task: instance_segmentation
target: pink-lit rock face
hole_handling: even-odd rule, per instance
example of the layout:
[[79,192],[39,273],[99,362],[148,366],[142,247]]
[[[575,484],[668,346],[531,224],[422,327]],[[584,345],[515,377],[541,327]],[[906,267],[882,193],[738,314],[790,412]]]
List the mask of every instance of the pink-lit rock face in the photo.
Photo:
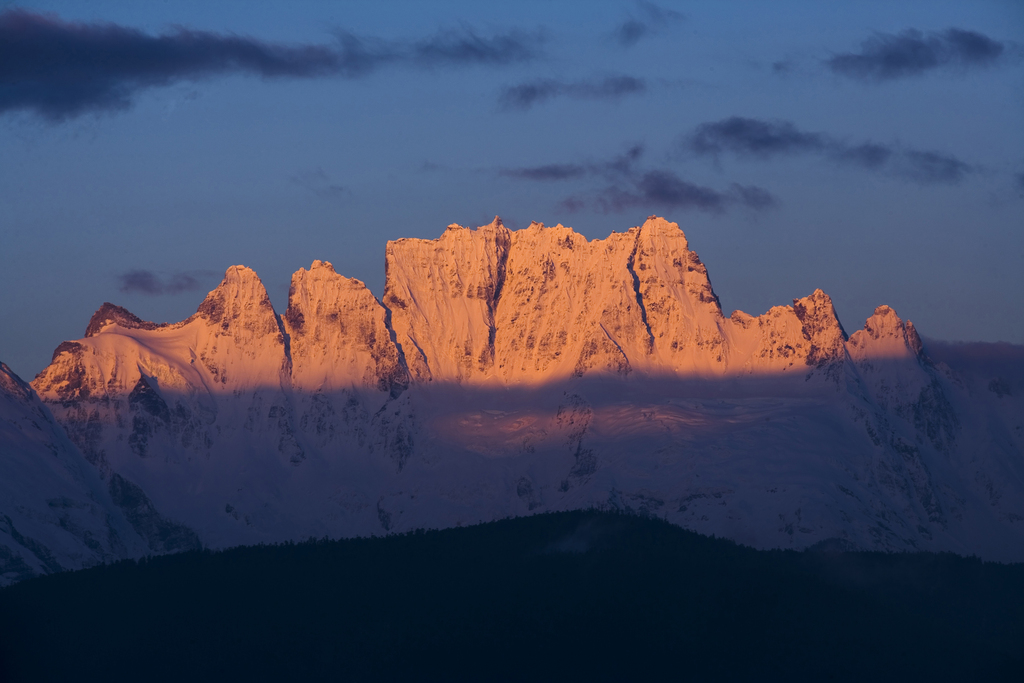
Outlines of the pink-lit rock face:
[[501,381],[535,383],[598,372],[624,376],[633,370],[632,363],[646,367],[650,351],[650,342],[629,270],[630,258],[635,245],[635,231],[613,234],[605,240],[588,241],[580,235],[560,225],[550,228],[535,223],[526,229],[514,233],[507,263],[505,284],[497,308],[495,341],[496,375]]
[[413,380],[521,384],[537,384],[590,374],[707,376],[820,367],[842,360],[845,337],[827,295],[819,291],[786,307],[779,307],[756,319],[741,313],[725,319],[706,270],[677,225],[653,216],[642,226],[592,242],[567,227],[537,224],[511,234],[499,221],[472,231],[454,225],[438,240],[401,240],[388,244],[386,306]]
[[497,217],[492,224],[472,230],[453,224],[436,240],[402,239],[388,243],[386,250],[386,283],[383,301],[391,312],[391,322],[413,378],[419,382],[434,379],[458,381],[489,375],[494,363],[495,308],[503,285],[511,235]]
[[642,225],[592,241],[562,225],[508,231],[499,220],[473,230],[452,225],[436,240],[406,239],[388,243],[386,288],[381,299],[322,260],[293,274],[287,311],[277,316],[256,273],[235,265],[192,317],[176,324],[152,324],[107,303],[95,315],[83,339],[63,343],[33,385],[75,444],[122,500],[141,500],[160,515],[137,533],[154,549],[167,537],[187,545],[192,532],[210,546],[328,535],[368,534],[588,506],[629,508],[760,547],[805,547],[835,537],[863,548],[955,550],[997,559],[1024,559],[1024,389],[1013,375],[984,377],[931,361],[912,324],[884,305],[848,340],[828,295],[819,290],[755,317],[738,310],[725,317],[705,267],[676,224],[653,216]]
[[387,312],[361,281],[337,274],[330,263],[316,260],[309,270],[301,269],[292,276],[288,307],[283,319],[290,342],[291,380],[293,388],[314,392],[349,387],[367,388],[390,393],[400,393],[408,384],[407,372],[387,325]]
[[[158,325],[142,321],[123,309],[106,303],[91,321],[85,339],[67,344],[35,382],[38,390],[50,400],[125,394],[145,375],[170,388],[220,390],[287,385],[309,391],[358,387],[398,393],[411,382],[535,384],[591,375],[712,376],[766,372],[812,371],[843,360],[845,338],[828,296],[820,291],[754,318],[739,311],[725,319],[704,266],[676,224],[652,217],[642,226],[592,242],[567,227],[535,225],[511,233],[499,221],[473,230],[451,225],[438,240],[401,239],[387,246],[387,283],[382,305],[361,282],[337,274],[329,263],[319,261],[293,275],[288,308],[279,321],[261,281],[251,269],[233,265],[191,318],[180,323]],[[877,343],[868,354],[896,352]]]

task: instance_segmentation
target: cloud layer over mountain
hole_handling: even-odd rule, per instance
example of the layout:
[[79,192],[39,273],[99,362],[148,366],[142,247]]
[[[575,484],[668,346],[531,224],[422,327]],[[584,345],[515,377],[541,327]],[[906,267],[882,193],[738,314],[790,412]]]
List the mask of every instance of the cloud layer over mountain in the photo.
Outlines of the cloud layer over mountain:
[[84,23],[64,21],[57,17],[18,9],[0,12],[0,112],[27,109],[55,121],[90,111],[128,108],[138,90],[227,73],[241,73],[267,78],[360,77],[391,63],[430,68],[473,64],[500,65],[529,60],[536,55],[541,38],[511,31],[485,37],[468,28],[442,31],[426,38],[410,41],[383,41],[339,31],[337,45],[284,45],[236,35],[177,28],[156,36],[112,23]]

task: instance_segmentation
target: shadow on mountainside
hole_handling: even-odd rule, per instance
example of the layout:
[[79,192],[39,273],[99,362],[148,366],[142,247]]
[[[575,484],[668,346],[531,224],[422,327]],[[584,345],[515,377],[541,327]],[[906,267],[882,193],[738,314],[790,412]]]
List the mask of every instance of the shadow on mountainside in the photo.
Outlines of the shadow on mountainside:
[[[592,506],[647,511],[701,532],[724,534],[759,547],[802,547],[821,541],[816,524],[848,527],[850,519],[868,520],[849,537],[862,549],[949,549],[1007,560],[988,514],[1012,530],[1019,519],[1024,472],[1011,421],[1024,387],[1013,373],[991,374],[1002,365],[962,371],[919,358],[872,358],[883,384],[873,385],[864,365],[804,366],[782,373],[705,378],[597,375],[532,386],[483,385],[436,381],[415,384],[396,397],[370,390],[302,391],[280,386],[257,387],[250,394],[177,392],[144,375],[128,396],[70,401],[61,423],[89,461],[110,475],[111,493],[154,552],[196,548],[199,538],[188,528],[214,528],[219,536],[201,538],[215,547],[311,535],[346,536],[486,521],[502,516]],[[761,501],[766,492],[805,486],[783,505]],[[931,543],[952,528],[955,542]],[[295,504],[321,505],[295,516]],[[185,498],[185,491],[200,490],[205,497]],[[973,522],[959,530],[965,514]]]

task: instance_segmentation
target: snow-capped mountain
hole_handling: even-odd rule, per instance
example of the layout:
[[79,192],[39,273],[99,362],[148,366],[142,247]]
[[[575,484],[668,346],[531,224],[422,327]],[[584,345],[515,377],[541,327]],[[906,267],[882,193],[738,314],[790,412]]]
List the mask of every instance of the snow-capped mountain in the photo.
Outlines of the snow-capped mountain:
[[127,516],[154,552],[190,546],[198,540],[213,547],[316,536],[341,536],[463,524],[534,512],[594,506],[628,508],[759,547],[805,548],[820,543],[869,549],[947,550],[1001,560],[1024,561],[1024,386],[1014,373],[990,376],[930,359],[914,327],[884,305],[848,339],[827,295],[820,291],[755,317],[739,311],[725,316],[705,268],[677,225],[652,216],[644,225],[592,242],[562,225],[510,231],[498,220],[474,230],[452,225],[436,240],[404,239],[387,244],[385,293],[379,302],[360,281],[344,277],[320,260],[293,275],[287,311],[277,316],[256,273],[235,265],[187,321],[156,326],[108,303],[95,313],[83,339],[62,344],[32,385],[110,490],[129,485],[157,516],[144,525]]
[[[85,567],[106,561],[142,555],[146,548],[124,516],[135,511],[129,503],[124,512],[115,504],[94,468],[85,461],[32,389],[0,362],[0,586],[35,575]],[[117,474],[111,474],[114,489],[131,489],[131,484],[117,480]],[[120,495],[120,503],[127,504],[126,496]]]

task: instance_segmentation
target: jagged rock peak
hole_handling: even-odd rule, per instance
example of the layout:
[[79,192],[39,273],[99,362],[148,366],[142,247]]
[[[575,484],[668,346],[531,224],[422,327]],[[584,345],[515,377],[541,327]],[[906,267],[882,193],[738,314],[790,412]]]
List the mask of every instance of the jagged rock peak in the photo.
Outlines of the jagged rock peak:
[[457,223],[451,223],[446,227],[446,231],[468,231],[472,232],[488,228],[492,228],[504,227],[503,223],[499,216],[496,215],[492,222],[489,224],[472,229]]
[[819,288],[810,295],[793,301],[793,309],[803,328],[803,333],[806,339],[811,342],[806,359],[807,365],[820,366],[843,358],[847,336],[837,316],[831,298]]
[[[328,261],[314,260],[310,267],[309,272],[320,270],[328,271],[332,273],[336,272],[332,264]],[[305,269],[300,269],[301,271]]]
[[356,386],[369,387],[398,396],[408,384],[407,374],[397,346],[392,340],[387,325],[387,311],[360,280],[346,277],[336,273],[330,263],[315,260],[309,270],[301,269],[292,275],[288,308],[283,318],[285,328],[291,340],[293,386],[316,390]]
[[279,332],[274,310],[264,285],[253,270],[244,266],[236,265],[228,268],[220,285],[209,293],[197,310],[196,316],[203,318],[214,324],[219,324],[226,331],[236,324],[255,334],[266,334]]
[[330,262],[315,259],[308,270],[301,268],[292,275],[289,292],[288,307],[284,316],[289,334],[300,335],[306,333],[305,324],[307,316],[312,316],[314,320],[330,316],[336,321],[340,311],[346,307],[367,306],[367,299],[377,303],[362,281],[338,274]]
[[652,214],[639,229],[648,232],[670,237],[677,241],[677,246],[682,249],[688,249],[688,243],[684,233],[677,223],[671,222],[664,218]]
[[909,321],[903,321],[898,315],[894,309],[887,305],[880,305],[874,310],[873,315],[866,320],[864,328],[873,338],[877,339],[883,337],[901,337],[907,334],[908,328],[913,331],[913,324]]
[[100,333],[108,324],[116,324],[125,329],[140,329],[151,330],[163,326],[158,324],[141,319],[124,308],[105,301],[91,318],[85,332],[86,339]]
[[881,352],[885,349],[890,353],[902,355],[907,349],[915,356],[923,357],[923,344],[912,322],[903,320],[897,315],[896,311],[887,305],[881,305],[876,308],[873,314],[866,320],[864,328],[854,333],[850,338],[850,344],[854,347],[864,347],[870,344]]

